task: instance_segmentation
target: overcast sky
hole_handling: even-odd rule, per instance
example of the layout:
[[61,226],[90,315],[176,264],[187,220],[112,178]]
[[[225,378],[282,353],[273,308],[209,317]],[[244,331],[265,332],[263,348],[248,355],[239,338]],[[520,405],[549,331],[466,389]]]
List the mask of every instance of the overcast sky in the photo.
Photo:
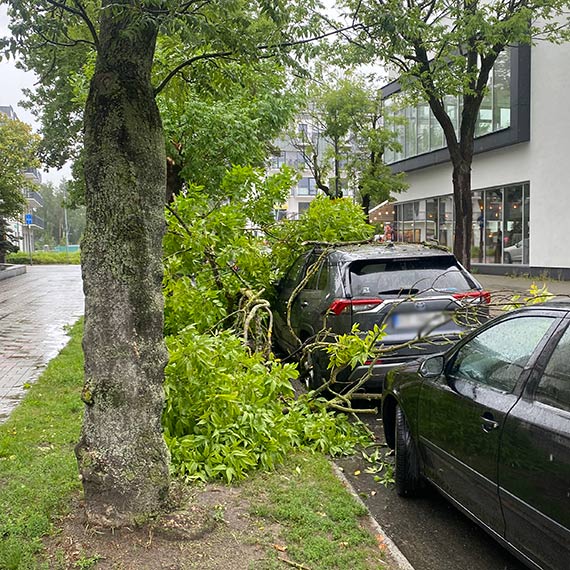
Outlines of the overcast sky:
[[[31,125],[37,131],[38,125],[30,111],[22,108],[19,102],[24,98],[22,92],[23,88],[33,88],[35,81],[35,74],[31,72],[27,72],[17,69],[13,60],[7,61],[3,59],[0,63],[0,106],[11,106],[15,111],[20,120]],[[47,172],[42,172],[42,182],[51,182],[57,185],[61,180],[71,177],[69,168],[65,167],[60,171],[53,169]],[[4,37],[9,34],[8,25],[9,19],[6,13],[6,6],[2,5],[0,8],[0,37]]]

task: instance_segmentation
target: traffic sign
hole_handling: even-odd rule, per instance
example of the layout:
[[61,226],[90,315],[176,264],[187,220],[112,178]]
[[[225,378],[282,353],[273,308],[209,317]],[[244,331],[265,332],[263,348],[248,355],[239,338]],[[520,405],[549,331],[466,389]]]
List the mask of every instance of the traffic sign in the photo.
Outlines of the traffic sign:
[[31,225],[33,221],[32,214],[26,214],[25,217],[25,224],[27,225]]

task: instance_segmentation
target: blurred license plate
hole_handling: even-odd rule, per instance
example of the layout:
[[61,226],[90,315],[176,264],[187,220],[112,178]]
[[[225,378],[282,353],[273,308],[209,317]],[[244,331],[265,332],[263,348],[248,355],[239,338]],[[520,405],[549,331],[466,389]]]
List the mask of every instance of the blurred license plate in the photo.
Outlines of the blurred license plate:
[[447,316],[443,313],[439,312],[429,312],[427,313],[400,313],[392,315],[392,327],[400,329],[417,329],[425,327],[432,329],[441,325],[447,320]]

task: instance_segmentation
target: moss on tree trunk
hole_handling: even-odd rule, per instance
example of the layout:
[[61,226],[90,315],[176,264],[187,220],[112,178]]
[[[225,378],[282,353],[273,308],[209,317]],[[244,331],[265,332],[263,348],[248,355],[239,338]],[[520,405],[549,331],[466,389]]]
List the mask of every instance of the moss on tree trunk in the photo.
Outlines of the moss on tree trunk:
[[164,399],[163,380],[167,354],[163,340],[162,253],[166,164],[162,126],[153,94],[150,77],[157,31],[152,20],[135,19],[131,1],[113,2],[116,8],[108,8],[109,1],[103,3],[96,68],[85,111],[85,168],[87,225],[82,245],[82,266],[85,296],[85,332],[83,342],[85,357],[85,415],[81,438],[76,449],[84,489],[88,519],[94,524],[116,527],[136,523],[162,510],[168,494],[168,452],[162,436],[161,417]]

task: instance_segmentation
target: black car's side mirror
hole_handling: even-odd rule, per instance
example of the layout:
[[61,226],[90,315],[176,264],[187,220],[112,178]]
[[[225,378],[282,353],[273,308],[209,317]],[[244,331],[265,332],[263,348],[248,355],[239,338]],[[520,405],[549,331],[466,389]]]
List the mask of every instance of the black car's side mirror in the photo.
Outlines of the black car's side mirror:
[[443,373],[445,361],[443,356],[438,355],[425,359],[421,364],[419,370],[420,375],[425,378],[432,378],[440,376]]

